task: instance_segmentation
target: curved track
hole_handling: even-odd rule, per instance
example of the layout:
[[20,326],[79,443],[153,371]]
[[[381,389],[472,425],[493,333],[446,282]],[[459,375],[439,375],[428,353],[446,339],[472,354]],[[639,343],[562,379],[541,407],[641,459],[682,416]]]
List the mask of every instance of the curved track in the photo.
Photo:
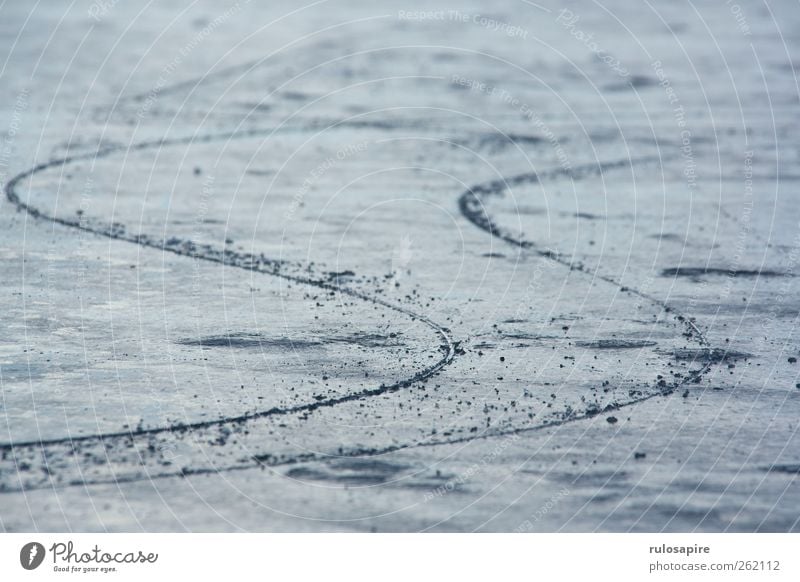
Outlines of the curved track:
[[[142,235],[129,235],[117,226],[104,226],[48,215],[22,201],[19,190],[26,178],[49,169],[66,166],[77,161],[109,156],[117,152],[160,147],[176,144],[248,137],[268,132],[260,130],[237,133],[212,134],[199,137],[142,142],[126,148],[108,147],[92,153],[66,157],[40,164],[14,177],[6,186],[6,196],[11,203],[34,218],[105,237],[177,255],[282,278],[296,283],[333,291],[398,312],[431,328],[442,340],[445,354],[433,364],[414,375],[392,383],[333,398],[327,398],[284,408],[275,408],[209,421],[171,425],[155,428],[35,441],[0,444],[0,467],[7,466],[0,474],[0,492],[60,486],[123,482],[174,476],[246,469],[262,465],[281,465],[340,456],[374,455],[408,448],[449,444],[540,429],[594,416],[597,412],[575,415],[567,419],[513,428],[489,429],[466,436],[430,439],[375,448],[357,448],[342,450],[330,454],[262,455],[235,461],[225,466],[174,469],[156,472],[147,471],[104,478],[77,479],[56,483],[49,477],[48,460],[59,454],[77,457],[76,450],[95,447],[110,456],[116,448],[126,446],[141,449],[152,447],[152,439],[165,435],[175,439],[205,429],[239,427],[260,418],[300,414],[401,390],[435,375],[452,361],[458,352],[446,328],[424,316],[375,296],[325,280],[285,273],[281,262],[266,257],[196,246],[191,241],[172,238],[166,241]],[[583,273],[641,297],[670,313],[671,308],[662,301],[631,288],[623,288],[617,281],[586,270],[568,259],[537,247],[534,242],[521,239],[504,232],[487,213],[484,202],[488,197],[501,196],[506,188],[550,179],[567,178],[577,180],[645,160],[623,160],[617,162],[592,164],[568,170],[561,169],[542,174],[528,173],[476,185],[459,196],[459,207],[463,216],[477,227],[504,242],[549,259],[571,270]],[[683,384],[699,381],[699,377],[708,372],[714,362],[710,359],[689,376],[614,407],[627,406],[674,391]],[[704,336],[690,319],[680,314],[673,314],[687,329],[686,336],[705,349],[710,349]],[[36,478],[15,477],[23,458],[28,462],[37,459],[41,469]]]

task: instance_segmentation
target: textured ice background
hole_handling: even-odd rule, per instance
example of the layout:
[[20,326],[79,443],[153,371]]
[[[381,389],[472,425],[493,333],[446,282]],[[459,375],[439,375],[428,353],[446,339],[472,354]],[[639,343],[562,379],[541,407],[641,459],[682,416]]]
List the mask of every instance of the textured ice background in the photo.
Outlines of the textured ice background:
[[482,4],[323,2],[308,5],[201,2],[180,6],[103,2],[32,6],[16,2],[0,8],[0,117],[3,121],[0,176],[11,197],[0,201],[0,435],[0,525],[5,530],[140,531],[787,531],[799,528],[797,285],[800,213],[796,201],[798,149],[797,11],[794,3],[684,2],[635,6],[622,2],[537,3],[508,1]]

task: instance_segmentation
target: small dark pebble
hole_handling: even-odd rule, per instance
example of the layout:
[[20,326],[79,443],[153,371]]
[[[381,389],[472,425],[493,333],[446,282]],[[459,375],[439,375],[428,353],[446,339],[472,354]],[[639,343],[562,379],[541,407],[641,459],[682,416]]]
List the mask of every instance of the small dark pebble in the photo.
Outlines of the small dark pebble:
[[617,418],[613,416],[610,416],[606,419],[609,424],[615,424],[619,421],[618,420]]
[[646,457],[646,453],[640,452],[635,452],[634,454],[634,458],[637,459],[642,459]]

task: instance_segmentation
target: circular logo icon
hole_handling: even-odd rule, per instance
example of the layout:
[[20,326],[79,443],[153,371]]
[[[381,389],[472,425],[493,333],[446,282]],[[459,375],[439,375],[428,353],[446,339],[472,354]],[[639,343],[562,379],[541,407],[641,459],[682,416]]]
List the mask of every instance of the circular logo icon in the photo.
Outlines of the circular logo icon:
[[33,570],[40,566],[45,557],[45,549],[43,545],[37,542],[30,542],[23,546],[20,552],[20,562],[23,568],[27,570]]

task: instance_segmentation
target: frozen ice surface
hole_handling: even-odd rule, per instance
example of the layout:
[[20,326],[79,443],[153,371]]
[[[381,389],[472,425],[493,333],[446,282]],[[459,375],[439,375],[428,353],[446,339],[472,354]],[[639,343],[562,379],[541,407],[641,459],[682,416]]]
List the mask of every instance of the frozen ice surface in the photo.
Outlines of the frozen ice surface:
[[796,202],[798,149],[797,10],[792,2],[732,6],[721,2],[655,4],[506,1],[491,4],[329,2],[313,5],[205,2],[142,6],[105,2],[35,8],[19,2],[0,8],[0,116],[5,126],[0,151],[0,282],[3,329],[0,341],[0,526],[4,530],[145,531],[792,531],[800,528],[797,302],[800,210]]

